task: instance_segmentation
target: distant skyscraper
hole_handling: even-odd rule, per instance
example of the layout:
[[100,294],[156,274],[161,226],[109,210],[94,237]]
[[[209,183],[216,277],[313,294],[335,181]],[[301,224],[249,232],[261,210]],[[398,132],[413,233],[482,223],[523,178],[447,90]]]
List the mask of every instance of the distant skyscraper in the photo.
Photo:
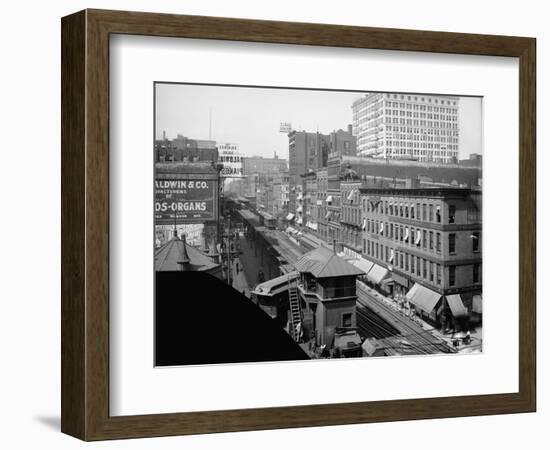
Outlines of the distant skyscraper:
[[416,94],[369,93],[352,103],[353,121],[353,133],[357,138],[357,151],[359,155],[388,159],[411,159],[447,163],[457,162],[459,149],[458,107],[459,97]]

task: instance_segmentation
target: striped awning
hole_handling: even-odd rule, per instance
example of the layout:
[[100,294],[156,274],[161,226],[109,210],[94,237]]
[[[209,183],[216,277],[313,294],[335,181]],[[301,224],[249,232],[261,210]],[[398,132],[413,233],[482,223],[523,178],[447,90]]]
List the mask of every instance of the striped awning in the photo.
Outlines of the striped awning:
[[374,263],[372,267],[367,274],[367,279],[373,283],[376,284],[380,284],[383,279],[389,276],[389,271],[385,268]]
[[468,310],[464,305],[460,296],[461,295],[455,294],[457,295],[451,295],[445,296],[450,309],[454,317],[459,317],[468,315]]
[[478,314],[482,314],[482,296],[480,295],[474,295],[472,299],[472,311]]
[[305,225],[308,227],[314,230],[317,230],[318,226],[316,222],[309,222]]
[[374,263],[364,258],[359,258],[361,259],[354,259],[349,261],[350,263],[356,267],[361,270],[366,274],[371,270],[374,265]]
[[433,310],[441,298],[441,294],[440,294],[417,283],[416,282],[406,295],[406,299],[413,304],[428,314],[432,313]]

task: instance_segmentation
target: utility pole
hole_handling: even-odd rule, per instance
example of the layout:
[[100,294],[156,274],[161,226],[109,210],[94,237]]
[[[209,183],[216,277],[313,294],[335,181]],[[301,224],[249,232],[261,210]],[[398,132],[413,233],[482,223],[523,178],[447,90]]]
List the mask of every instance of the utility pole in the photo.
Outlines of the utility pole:
[[230,236],[230,229],[231,231],[230,224],[230,216],[229,213],[227,217],[228,225],[228,230],[226,236],[226,242],[227,264],[227,270],[228,280],[227,280],[229,285],[232,286],[231,273],[231,250],[230,243],[231,245]]

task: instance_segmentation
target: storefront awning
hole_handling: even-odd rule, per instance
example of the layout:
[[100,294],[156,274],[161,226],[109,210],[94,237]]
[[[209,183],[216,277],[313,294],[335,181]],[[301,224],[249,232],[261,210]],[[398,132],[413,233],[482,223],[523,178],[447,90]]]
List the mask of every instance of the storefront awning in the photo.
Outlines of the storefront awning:
[[409,283],[408,279],[394,272],[392,272],[391,278],[398,284],[405,287],[405,288],[408,287]]
[[290,221],[291,220],[294,218],[294,214],[290,213],[289,213],[286,218],[286,220]]
[[441,294],[440,294],[417,283],[409,290],[409,291],[406,295],[407,300],[428,314],[432,313],[433,310],[441,298]]
[[362,271],[366,274],[371,270],[374,265],[374,263],[366,259],[362,258],[359,259],[349,260],[350,263]]
[[367,279],[373,283],[376,284],[380,284],[383,279],[387,277],[389,274],[389,270],[385,268],[374,263],[372,267],[367,274]]
[[326,200],[327,203],[331,203],[333,200],[333,199],[332,195],[329,195]]
[[480,295],[474,295],[472,301],[472,310],[473,312],[478,314],[482,314],[482,296]]
[[459,317],[468,315],[467,309],[464,305],[460,296],[461,295],[451,295],[445,296],[450,309],[454,317]]
[[302,218],[300,217],[299,216],[296,220],[297,225],[298,224],[302,224],[303,222]]
[[317,200],[316,203],[318,206],[322,206],[323,203],[322,200]]
[[317,223],[315,222],[308,221],[306,224],[307,227],[314,230],[317,230]]

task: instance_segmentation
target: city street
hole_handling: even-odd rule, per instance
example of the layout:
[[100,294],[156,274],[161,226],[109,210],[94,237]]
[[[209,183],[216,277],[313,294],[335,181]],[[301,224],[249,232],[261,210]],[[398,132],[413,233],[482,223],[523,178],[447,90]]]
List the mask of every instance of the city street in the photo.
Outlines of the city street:
[[[232,285],[234,288],[248,297],[250,297],[250,286],[242,269],[242,264],[238,257],[232,264],[231,268],[232,276]],[[239,270],[237,270],[237,265],[238,263]]]
[[263,249],[264,255],[262,255],[262,248],[255,241],[242,237],[239,240],[242,253],[239,257],[241,267],[244,271],[244,276],[248,284],[249,290],[254,288],[258,283],[258,274],[259,270],[262,270],[265,276],[266,281],[279,275],[277,268],[273,263],[269,264],[270,259],[265,253],[265,248]]

